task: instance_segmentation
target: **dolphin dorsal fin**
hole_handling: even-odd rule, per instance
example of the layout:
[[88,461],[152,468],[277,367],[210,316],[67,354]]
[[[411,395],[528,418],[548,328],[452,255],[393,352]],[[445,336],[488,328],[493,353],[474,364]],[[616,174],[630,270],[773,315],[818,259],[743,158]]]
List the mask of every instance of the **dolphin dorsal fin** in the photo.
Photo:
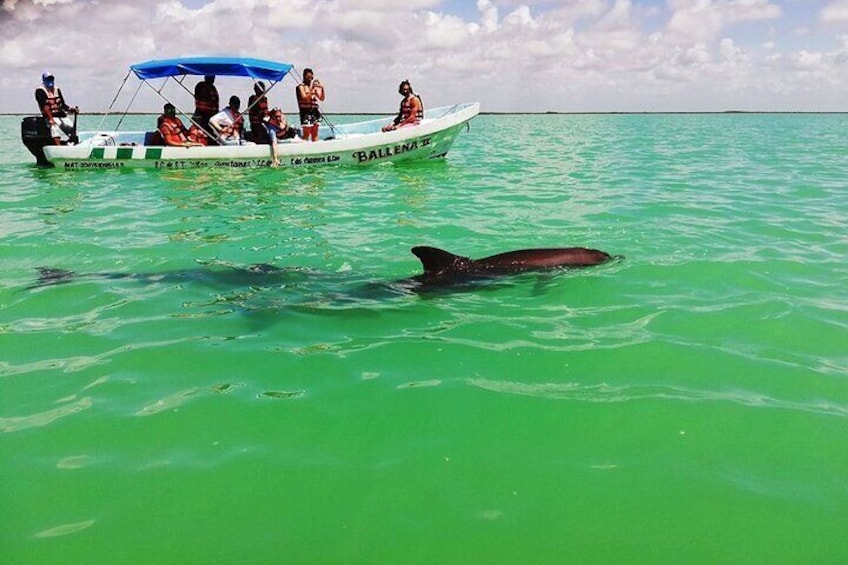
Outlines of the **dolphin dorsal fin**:
[[411,252],[418,257],[422,264],[425,275],[436,275],[448,271],[460,270],[473,261],[470,258],[456,255],[442,249],[426,246],[416,246],[411,249]]
[[56,268],[44,267],[38,267],[37,270],[39,275],[38,280],[38,284],[41,285],[56,284],[70,281],[76,274],[72,271]]

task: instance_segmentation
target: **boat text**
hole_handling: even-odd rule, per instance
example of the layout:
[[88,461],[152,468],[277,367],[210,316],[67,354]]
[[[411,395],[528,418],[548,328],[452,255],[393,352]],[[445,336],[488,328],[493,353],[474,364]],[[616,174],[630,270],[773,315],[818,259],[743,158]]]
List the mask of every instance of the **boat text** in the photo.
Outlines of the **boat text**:
[[340,155],[326,155],[310,157],[292,157],[290,160],[290,164],[294,166],[316,164],[335,163],[341,160]]
[[154,161],[154,167],[158,169],[179,169],[209,167],[250,168],[270,166],[270,160],[266,159],[232,160],[191,159],[186,160],[158,160]]
[[64,162],[62,166],[66,169],[80,169],[103,168],[119,168],[124,167],[124,162],[94,161],[71,161],[69,162]]
[[379,159],[383,159],[395,156],[429,146],[432,140],[430,137],[418,140],[414,140],[401,144],[364,151],[358,151],[353,153],[353,157],[358,163],[362,163]]

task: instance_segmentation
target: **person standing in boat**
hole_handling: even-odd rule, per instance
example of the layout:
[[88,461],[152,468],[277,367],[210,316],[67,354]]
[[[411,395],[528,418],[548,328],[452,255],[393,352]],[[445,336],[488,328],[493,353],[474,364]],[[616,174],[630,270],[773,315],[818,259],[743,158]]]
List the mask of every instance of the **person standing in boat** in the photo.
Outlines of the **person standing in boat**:
[[189,133],[180,119],[176,114],[176,109],[174,105],[170,103],[166,103],[163,109],[163,113],[158,120],[158,130],[166,146],[181,146],[186,147],[203,145],[193,141],[189,138]]
[[301,126],[303,131],[303,139],[310,141],[317,141],[319,125],[321,118],[319,103],[325,100],[325,94],[323,85],[316,79],[314,79],[313,69],[307,68],[303,72],[303,82],[296,87],[296,94],[300,115]]
[[215,75],[205,75],[203,80],[197,84],[194,91],[195,105],[195,111],[191,119],[202,128],[208,131],[210,118],[219,112],[219,95],[217,89],[214,84]]
[[269,114],[269,106],[265,91],[265,86],[262,81],[258,81],[254,86],[254,94],[249,97],[248,102],[248,112],[250,127],[250,140],[258,144],[268,143],[268,137],[264,122]]
[[42,75],[42,84],[35,89],[35,97],[39,108],[49,127],[51,136],[55,145],[60,145],[63,138],[76,143],[76,132],[75,123],[68,117],[67,112],[78,114],[79,110],[77,106],[71,107],[65,102],[61,90],[55,86],[55,80],[52,73],[45,71]]
[[409,80],[404,80],[399,85],[398,92],[403,96],[397,116],[394,118],[393,123],[386,125],[381,130],[385,132],[395,130],[402,127],[408,126],[419,125],[424,116],[424,111],[423,102],[418,94],[414,93]]
[[246,143],[243,139],[243,116],[239,113],[240,103],[240,99],[235,95],[230,97],[228,107],[214,115],[209,120],[209,127],[212,129],[220,144],[225,145],[241,145]]

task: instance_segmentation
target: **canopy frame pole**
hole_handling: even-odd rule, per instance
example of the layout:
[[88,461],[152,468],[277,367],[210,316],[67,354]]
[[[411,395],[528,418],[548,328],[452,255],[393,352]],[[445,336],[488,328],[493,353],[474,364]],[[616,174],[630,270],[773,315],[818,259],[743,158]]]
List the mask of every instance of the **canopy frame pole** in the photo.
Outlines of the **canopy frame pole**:
[[[220,138],[214,128],[205,129],[183,110],[175,105],[175,107],[191,124],[195,125],[200,129],[209,135],[215,140],[220,142]],[[190,75],[180,75],[179,80],[174,77],[168,77],[174,80],[187,93],[194,97],[194,93],[185,86],[184,81]],[[282,81],[275,81],[268,79],[270,86],[264,93],[266,97],[270,91]],[[164,89],[164,82],[162,88],[157,90],[151,86],[158,96],[167,102],[174,104],[160,92]],[[258,99],[254,104],[247,107],[244,111],[239,113],[238,116],[243,116],[248,114],[249,110],[258,103]],[[258,82],[253,76],[254,85]]]
[[[142,81],[149,86],[159,97],[167,103],[174,105],[175,109],[185,116],[186,116],[185,111],[178,107],[169,100],[166,96],[161,93],[161,91],[164,87],[164,83],[162,88],[158,89],[158,90],[151,85],[148,84],[146,80]],[[191,120],[193,124],[200,126]],[[178,80],[174,82],[179,82]]]
[[128,71],[117,91],[105,114],[101,118],[100,122],[97,128],[101,132],[103,124],[105,120],[111,113],[115,104],[123,89],[126,84],[129,77],[132,71]]
[[176,83],[180,85],[185,92],[189,94],[193,97],[194,93],[187,87],[183,84],[185,79],[188,75],[180,75],[180,77],[178,81],[176,78],[172,77]]
[[[158,88],[149,82],[148,78],[142,78],[143,72],[131,67],[130,71],[125,76],[106,114],[102,117],[99,128],[102,128],[104,121],[111,113],[130,75],[134,72],[141,82],[136,89],[116,126],[115,131],[119,129],[142,88],[142,84],[146,84],[158,97],[168,103],[173,104],[162,92],[168,83],[168,79],[172,79],[186,92],[193,97],[194,93],[183,83],[189,74],[194,75],[194,72],[185,72],[179,75],[175,74],[165,75],[166,79]],[[204,128],[183,110],[175,105],[176,109],[193,125],[204,131],[212,139],[220,143],[220,137],[214,129],[210,130]],[[296,68],[292,65],[288,65],[288,69],[283,73],[279,80],[274,80],[270,78],[265,78],[270,84],[269,88],[262,93],[265,97],[288,75]],[[244,116],[257,103],[247,107],[244,112],[239,112],[238,116]],[[247,75],[254,79],[254,86],[258,78],[248,71]],[[164,75],[160,75],[149,78],[159,78]],[[231,76],[228,72],[223,76]],[[233,76],[238,76],[234,72]]]
[[[269,79],[269,83],[270,85],[268,89],[263,91],[263,96],[256,99],[253,104],[248,105],[243,112],[240,112],[240,116],[249,115],[250,110],[257,105],[262,97],[266,98],[271,91],[280,81],[273,81]],[[258,82],[255,77],[253,77],[254,88]]]
[[[175,105],[174,105],[175,109],[179,111],[190,123],[198,127],[202,131],[216,141],[220,143],[220,138],[216,132],[205,129],[183,110]],[[142,79],[142,83],[147,85],[163,100],[167,103],[173,104],[168,98],[161,93],[161,89],[158,90],[147,82],[147,80]],[[183,82],[174,80],[182,86],[188,91],[182,83]],[[139,85],[140,90],[141,85]]]
[[115,131],[119,130],[120,126],[127,115],[132,104],[136,98],[141,89],[141,85],[140,83],[135,92],[129,102],[124,112],[115,128]]

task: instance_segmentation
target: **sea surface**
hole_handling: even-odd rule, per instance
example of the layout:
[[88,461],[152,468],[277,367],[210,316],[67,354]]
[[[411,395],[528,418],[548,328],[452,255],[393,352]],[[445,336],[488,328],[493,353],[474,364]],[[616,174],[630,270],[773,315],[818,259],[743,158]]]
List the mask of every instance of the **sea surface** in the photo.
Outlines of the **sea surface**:
[[[0,560],[5,564],[295,563],[340,564],[847,563],[848,542],[848,114],[482,115],[474,120],[444,161],[354,168],[69,172],[39,169],[19,141],[19,116],[0,116]],[[596,268],[515,277],[420,294],[395,281],[421,273],[413,245],[433,245],[471,258],[531,247],[587,246],[621,257]],[[74,271],[73,277],[39,285],[38,267]],[[147,128],[153,116],[130,116],[126,128]],[[96,128],[99,117],[81,116],[81,128]],[[251,272],[252,264],[273,264],[277,272]]]

